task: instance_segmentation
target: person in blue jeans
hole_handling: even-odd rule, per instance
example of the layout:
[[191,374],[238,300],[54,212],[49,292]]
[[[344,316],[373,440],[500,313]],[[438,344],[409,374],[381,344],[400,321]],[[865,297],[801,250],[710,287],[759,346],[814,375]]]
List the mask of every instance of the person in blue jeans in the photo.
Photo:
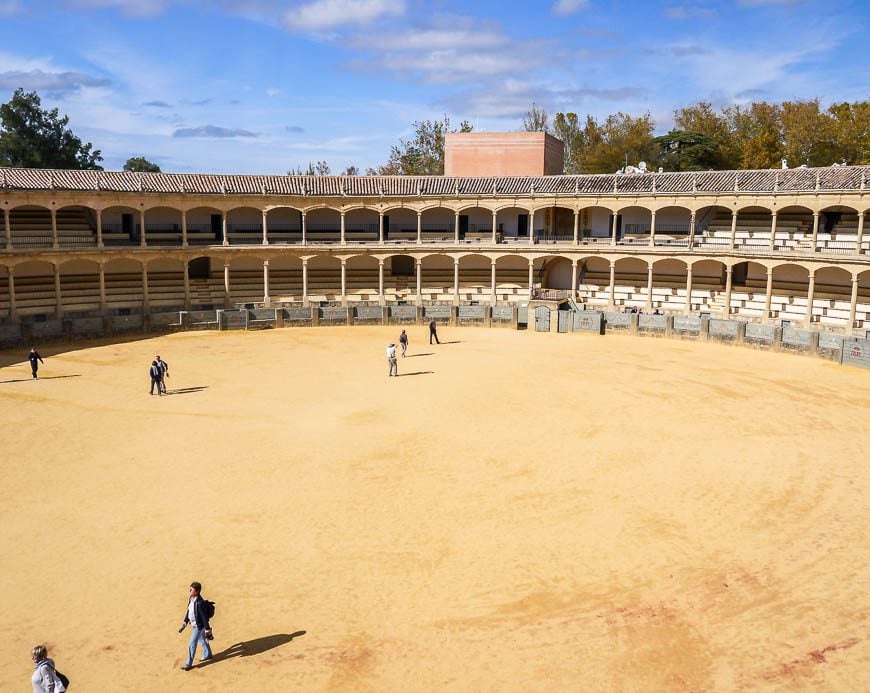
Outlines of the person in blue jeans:
[[189,643],[189,654],[186,663],[181,665],[181,669],[186,671],[192,669],[198,642],[201,643],[202,653],[201,663],[211,659],[212,653],[209,642],[213,637],[205,607],[205,601],[201,595],[202,585],[198,582],[192,582],[189,589],[189,600],[183,623],[178,632],[182,632],[187,625],[192,625],[193,631]]

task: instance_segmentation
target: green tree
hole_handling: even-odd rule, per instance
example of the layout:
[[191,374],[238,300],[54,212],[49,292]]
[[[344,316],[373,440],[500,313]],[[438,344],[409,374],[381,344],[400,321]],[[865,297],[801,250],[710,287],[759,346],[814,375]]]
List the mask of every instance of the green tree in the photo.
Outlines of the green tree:
[[608,116],[604,123],[600,124],[591,116],[587,116],[587,121],[584,130],[584,153],[581,163],[583,173],[612,173],[624,166],[627,160],[629,164],[635,164],[642,160],[651,161],[656,150],[652,135],[654,124],[649,113],[636,117],[619,112]]
[[672,130],[668,134],[654,138],[653,142],[659,151],[658,163],[665,171],[689,171],[708,170],[716,167],[721,157],[718,143],[704,134],[682,130]]
[[781,108],[778,104],[769,104],[765,102],[755,102],[747,108],[736,106],[724,109],[724,114],[728,121],[739,153],[739,167],[745,169],[779,168],[784,152],[780,120]]
[[791,166],[805,164],[809,166],[828,166],[837,161],[839,152],[837,147],[835,130],[836,122],[830,114],[821,111],[818,99],[809,101],[782,102],[780,116],[783,144],[783,155]]
[[546,111],[533,102],[531,108],[526,114],[523,119],[523,129],[528,132],[549,132],[548,115]]
[[125,163],[123,167],[123,171],[130,172],[137,172],[160,173],[161,169],[160,166],[142,157],[130,157]]
[[721,169],[735,169],[740,167],[741,152],[736,143],[728,120],[723,112],[717,113],[713,110],[711,102],[702,101],[695,105],[677,109],[674,113],[675,129],[697,133],[706,136],[718,144],[717,160],[713,163],[712,168]]
[[837,151],[835,159],[839,161],[845,160],[849,165],[870,165],[870,100],[852,103],[845,102],[832,104],[827,111],[833,119],[834,137]]
[[433,120],[417,121],[413,125],[415,131],[413,139],[407,140],[402,139],[398,145],[392,147],[388,162],[373,171],[379,175],[444,175],[444,141],[446,132],[471,132],[473,128],[468,121],[462,121],[458,129],[451,130],[449,118],[446,114],[442,120]]
[[559,113],[554,114],[552,130],[553,135],[563,142],[564,148],[564,174],[578,174],[582,172],[582,160],[584,144],[584,139],[577,114],[572,112],[566,113]]
[[99,163],[102,159],[100,150],[92,150],[92,143],[84,143],[67,128],[69,116],[60,116],[57,108],[48,111],[41,108],[41,101],[36,92],[25,92],[20,88],[15,91],[11,100],[0,107],[0,121],[2,125],[0,132],[0,165],[15,167],[103,170]]

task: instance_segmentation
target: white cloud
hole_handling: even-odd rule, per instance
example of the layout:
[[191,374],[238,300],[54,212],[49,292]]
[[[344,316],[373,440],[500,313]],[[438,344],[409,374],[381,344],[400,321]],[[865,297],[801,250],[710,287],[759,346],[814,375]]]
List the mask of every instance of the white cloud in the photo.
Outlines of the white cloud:
[[40,69],[34,69],[29,71],[15,70],[0,72],[0,89],[14,90],[21,87],[27,91],[36,91],[55,95],[59,95],[77,91],[86,86],[106,86],[110,83],[107,79],[72,71],[44,71]]
[[[416,51],[453,49],[466,51],[470,49],[490,49],[505,46],[508,42],[507,36],[488,30],[478,30],[472,27],[451,29],[441,28],[413,29],[392,33],[379,37],[377,43],[377,50],[399,50],[408,49]],[[351,41],[351,45],[363,50],[372,48],[371,38],[365,36],[358,36]]]
[[127,15],[135,17],[149,17],[159,15],[166,9],[169,4],[169,0],[67,0],[67,4],[73,8],[82,9],[93,9],[116,8]]
[[0,0],[0,17],[16,15],[22,13],[23,7],[20,0]]
[[585,0],[556,0],[552,9],[553,13],[559,15],[568,15],[573,14],[587,7],[589,1]]
[[368,24],[383,17],[401,15],[405,12],[405,0],[313,0],[315,1],[290,10],[284,16],[285,25],[293,30],[319,32],[337,29],[342,26]]

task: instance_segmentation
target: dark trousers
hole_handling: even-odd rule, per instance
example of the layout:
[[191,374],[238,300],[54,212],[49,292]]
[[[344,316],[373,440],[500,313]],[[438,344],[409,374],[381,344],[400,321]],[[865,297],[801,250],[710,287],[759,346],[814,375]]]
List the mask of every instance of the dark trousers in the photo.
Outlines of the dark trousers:
[[154,395],[154,389],[156,384],[158,395],[162,394],[161,381],[160,377],[156,377],[152,376],[151,379],[151,385],[150,394]]
[[438,339],[437,332],[434,330],[430,330],[430,346],[433,342],[433,338],[437,344],[440,344],[440,340]]
[[37,378],[38,367],[39,366],[35,363],[31,365],[32,371],[32,378]]

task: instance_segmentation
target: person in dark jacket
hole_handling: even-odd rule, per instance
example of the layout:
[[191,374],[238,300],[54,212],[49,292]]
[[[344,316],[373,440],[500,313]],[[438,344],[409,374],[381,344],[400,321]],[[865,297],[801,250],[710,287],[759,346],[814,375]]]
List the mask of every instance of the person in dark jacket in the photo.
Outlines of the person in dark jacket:
[[151,381],[150,395],[153,395],[155,386],[156,386],[158,395],[162,396],[163,393],[161,384],[163,372],[155,359],[152,363],[149,369],[149,373]]
[[201,663],[211,659],[212,653],[209,642],[213,638],[208,617],[205,608],[205,601],[201,595],[202,585],[198,582],[192,582],[189,589],[189,600],[183,623],[178,632],[182,632],[187,625],[192,625],[193,631],[189,643],[189,655],[185,664],[181,665],[181,669],[186,671],[192,668],[198,642],[201,643],[202,651]]
[[437,334],[437,325],[436,320],[432,319],[429,324],[429,340],[430,345],[432,344],[434,339],[437,344],[441,344]]
[[32,374],[32,378],[36,379],[37,377],[38,367],[39,363],[44,363],[43,359],[36,350],[35,347],[32,347],[28,357],[31,366]]

